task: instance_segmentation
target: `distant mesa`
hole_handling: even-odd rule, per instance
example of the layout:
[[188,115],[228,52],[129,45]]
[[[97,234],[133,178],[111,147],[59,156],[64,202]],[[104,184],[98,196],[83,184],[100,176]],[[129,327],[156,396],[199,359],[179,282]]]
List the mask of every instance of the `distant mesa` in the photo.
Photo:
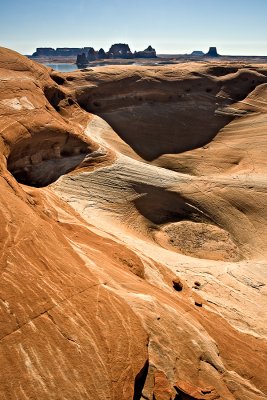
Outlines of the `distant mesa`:
[[217,51],[217,48],[215,47],[210,47],[208,52],[205,54],[203,51],[195,50],[190,54],[191,56],[200,57],[218,57],[220,56]]
[[55,55],[56,50],[52,48],[37,48],[35,52],[32,55],[32,57],[42,57],[46,56],[50,57]]
[[43,47],[45,48],[37,48],[35,52],[32,55],[32,57],[54,57],[58,56],[65,57],[75,57],[83,51],[88,51],[89,48],[83,48],[85,49],[79,48],[70,48],[66,47],[62,48],[56,48],[56,49],[48,47]]
[[215,47],[210,47],[208,53],[205,54],[205,56],[210,57],[217,57],[221,56],[217,53],[217,48]]
[[205,54],[203,51],[195,50],[191,53],[191,56],[204,56]]

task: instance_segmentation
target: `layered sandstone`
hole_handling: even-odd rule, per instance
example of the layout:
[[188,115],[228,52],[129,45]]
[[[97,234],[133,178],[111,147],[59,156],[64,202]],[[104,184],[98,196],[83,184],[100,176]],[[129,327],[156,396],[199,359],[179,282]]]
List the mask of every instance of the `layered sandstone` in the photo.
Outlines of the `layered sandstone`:
[[0,213],[0,266],[1,270],[0,295],[0,362],[3,366],[0,379],[0,399],[64,399],[163,400],[185,399],[262,400],[266,398],[266,278],[266,137],[267,68],[263,65],[196,63],[157,67],[115,66],[61,74],[35,63],[9,50],[1,48],[0,53]]

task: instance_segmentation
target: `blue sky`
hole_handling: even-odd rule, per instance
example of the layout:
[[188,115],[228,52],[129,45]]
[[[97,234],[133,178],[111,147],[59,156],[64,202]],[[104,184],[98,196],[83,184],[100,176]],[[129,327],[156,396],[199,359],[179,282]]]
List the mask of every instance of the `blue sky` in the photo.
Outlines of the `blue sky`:
[[30,54],[38,47],[75,47],[92,46],[98,50],[101,46],[107,51],[111,44],[119,42],[128,43],[132,50],[142,50],[150,44],[155,47],[158,53],[189,53],[195,50],[207,51],[209,46],[216,46],[220,54],[261,55],[267,55],[267,0],[128,0],[94,0],[0,0],[0,46],[8,47],[24,54]]

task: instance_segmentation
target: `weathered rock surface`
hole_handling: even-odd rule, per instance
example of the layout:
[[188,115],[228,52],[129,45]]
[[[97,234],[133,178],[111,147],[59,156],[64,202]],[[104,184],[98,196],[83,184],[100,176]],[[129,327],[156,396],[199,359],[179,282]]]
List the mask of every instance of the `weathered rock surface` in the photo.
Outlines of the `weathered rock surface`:
[[165,67],[109,67],[60,74],[0,47],[0,272],[0,366],[0,398],[4,400],[23,399],[60,399],[165,400],[184,399],[263,400],[267,397],[266,376],[266,240],[267,234],[266,135],[267,67],[241,64],[194,63]]

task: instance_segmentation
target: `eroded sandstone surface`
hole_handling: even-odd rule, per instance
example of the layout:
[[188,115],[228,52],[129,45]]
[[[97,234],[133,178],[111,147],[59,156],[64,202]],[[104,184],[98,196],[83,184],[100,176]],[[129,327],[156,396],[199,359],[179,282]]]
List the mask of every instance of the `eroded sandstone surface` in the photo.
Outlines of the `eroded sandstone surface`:
[[263,65],[232,64],[213,61],[159,67],[111,66],[61,74],[31,61],[10,50],[0,48],[0,272],[0,398],[4,400],[23,399],[198,400],[266,400],[266,313],[267,161],[267,67]]

